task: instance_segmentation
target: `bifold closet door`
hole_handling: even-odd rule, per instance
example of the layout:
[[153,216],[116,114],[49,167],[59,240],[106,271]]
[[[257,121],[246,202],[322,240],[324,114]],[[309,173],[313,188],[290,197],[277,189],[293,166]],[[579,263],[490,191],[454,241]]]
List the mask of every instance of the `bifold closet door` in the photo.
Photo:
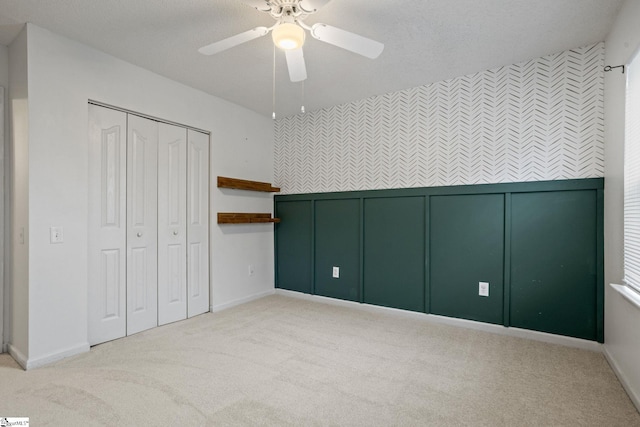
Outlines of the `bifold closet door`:
[[207,134],[151,120],[104,107],[89,105],[89,290],[89,344],[94,345],[209,311],[209,138]]
[[127,166],[127,310],[127,335],[135,333],[157,326],[158,322],[158,276],[157,241],[158,232],[157,203],[158,122],[128,114]]
[[187,133],[188,146],[187,153],[187,215],[188,219],[187,232],[188,251],[187,255],[188,317],[190,317],[209,311],[209,183],[209,135],[189,129]]
[[92,345],[122,337],[126,335],[126,206],[126,193],[127,117],[126,113],[92,105],[89,105],[89,226],[88,266],[89,270],[88,297],[88,307],[89,315],[88,334],[89,344]]
[[187,256],[186,252],[187,236],[186,218],[187,212],[187,130],[177,126],[159,123],[158,175],[158,321],[159,325],[181,320],[187,318],[187,290],[186,286],[187,278]]

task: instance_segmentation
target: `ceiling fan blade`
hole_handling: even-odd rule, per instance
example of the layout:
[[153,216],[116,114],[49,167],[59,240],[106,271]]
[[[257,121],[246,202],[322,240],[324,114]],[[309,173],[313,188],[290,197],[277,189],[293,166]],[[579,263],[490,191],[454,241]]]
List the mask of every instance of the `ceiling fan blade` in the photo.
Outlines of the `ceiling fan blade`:
[[286,58],[290,79],[293,82],[299,82],[305,80],[307,77],[306,67],[304,59],[302,47],[297,49],[289,50],[285,51]]
[[384,48],[384,44],[362,36],[331,26],[325,24],[317,23],[312,26],[311,35],[315,38],[319,40],[342,48],[361,55],[371,59],[377,58],[382,52]]
[[304,0],[300,1],[299,6],[302,10],[308,13],[314,13],[328,3],[331,0]]
[[245,4],[258,10],[267,12],[271,10],[271,6],[269,4],[267,0],[240,0]]
[[244,43],[265,35],[268,33],[268,28],[264,27],[258,27],[236,35],[202,47],[198,50],[201,54],[208,55],[212,55]]

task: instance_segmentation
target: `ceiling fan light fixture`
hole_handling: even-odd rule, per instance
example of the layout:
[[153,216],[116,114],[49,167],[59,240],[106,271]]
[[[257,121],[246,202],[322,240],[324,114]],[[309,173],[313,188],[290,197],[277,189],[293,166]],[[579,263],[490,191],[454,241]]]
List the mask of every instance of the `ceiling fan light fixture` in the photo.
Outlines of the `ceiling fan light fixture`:
[[276,46],[282,49],[289,50],[300,48],[304,44],[305,38],[305,33],[302,27],[292,23],[281,23],[272,30],[272,37]]

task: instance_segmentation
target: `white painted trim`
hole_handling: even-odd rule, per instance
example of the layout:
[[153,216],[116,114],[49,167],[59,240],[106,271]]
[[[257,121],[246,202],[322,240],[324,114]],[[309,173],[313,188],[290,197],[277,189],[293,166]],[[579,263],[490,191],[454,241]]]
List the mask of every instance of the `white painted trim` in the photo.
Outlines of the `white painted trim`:
[[603,353],[607,361],[611,367],[620,382],[638,411],[640,412],[640,393],[635,390],[630,383],[626,381],[626,376],[621,370],[619,365],[613,356],[609,351],[606,344],[601,347],[603,347]]
[[296,298],[339,306],[354,308],[370,312],[379,313],[383,313],[440,324],[444,324],[487,332],[502,335],[538,341],[598,352],[602,352],[602,345],[596,342],[587,340],[541,332],[522,329],[456,318],[410,311],[349,301],[339,300],[327,297],[307,294],[280,289],[276,289],[276,294]]
[[6,268],[6,261],[5,252],[8,245],[5,244],[5,225],[7,214],[5,207],[5,203],[7,191],[8,172],[6,166],[5,158],[8,157],[6,147],[9,141],[5,139],[5,129],[8,128],[8,122],[5,126],[5,88],[0,85],[0,167],[3,173],[0,189],[0,223],[0,353],[7,352],[7,346],[5,340],[5,305],[7,305],[5,301],[7,297],[5,290],[7,286],[4,279],[4,272]]
[[640,294],[628,286],[616,284],[610,284],[610,286],[620,294],[629,302],[637,308],[640,308]]
[[8,352],[12,357],[22,368],[26,370],[27,362],[27,358],[16,348],[11,344],[10,343],[6,346],[8,347]]
[[90,346],[88,342],[86,342],[64,350],[51,353],[36,359],[32,359],[28,360],[26,369],[28,370],[44,366],[69,357],[86,352],[90,351]]
[[9,353],[14,359],[23,369],[28,370],[44,366],[71,356],[90,351],[90,347],[87,341],[86,342],[62,351],[50,353],[37,359],[29,359],[26,357],[17,349],[10,344],[8,345],[9,349]]
[[246,297],[234,300],[227,303],[211,306],[210,309],[211,312],[217,312],[243,304],[252,301],[271,295],[272,295],[276,292],[274,288],[265,292],[263,292]]
[[212,132],[183,124],[152,116],[131,110],[94,100],[89,99],[88,104],[99,106],[127,113],[128,114],[135,115],[140,117],[167,124],[189,129],[206,134],[210,137]]

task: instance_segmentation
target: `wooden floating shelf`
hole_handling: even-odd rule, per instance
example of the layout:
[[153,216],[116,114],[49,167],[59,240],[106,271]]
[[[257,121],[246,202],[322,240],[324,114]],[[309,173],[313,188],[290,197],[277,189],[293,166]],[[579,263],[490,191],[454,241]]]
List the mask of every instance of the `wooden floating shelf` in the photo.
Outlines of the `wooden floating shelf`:
[[[232,224],[255,223],[280,223],[280,218],[272,218],[271,213],[238,213],[218,212],[218,224]],[[280,188],[274,187],[269,183],[217,176],[217,186],[220,188],[228,188],[233,189],[266,192],[279,192]]]
[[266,192],[279,192],[281,188],[273,187],[270,183],[246,180],[239,179],[219,176],[217,178],[217,186],[220,188],[226,188],[244,190]]
[[272,218],[270,213],[228,213],[218,212],[218,224],[230,224],[253,223],[279,223],[281,219],[277,218]]

